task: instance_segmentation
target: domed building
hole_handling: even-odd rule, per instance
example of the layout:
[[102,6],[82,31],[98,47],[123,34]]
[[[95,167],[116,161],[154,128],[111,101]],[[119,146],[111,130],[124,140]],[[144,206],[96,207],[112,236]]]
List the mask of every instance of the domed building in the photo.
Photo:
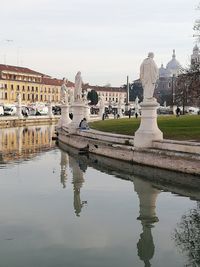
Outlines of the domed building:
[[179,62],[176,58],[175,50],[173,50],[172,59],[167,63],[166,68],[164,68],[163,63],[159,69],[159,79],[157,83],[157,86],[155,91],[155,95],[159,103],[162,105],[165,103],[167,103],[167,105],[170,105],[173,100],[172,99],[172,93],[174,86],[175,78],[180,72],[181,66]]
[[168,63],[166,66],[166,70],[167,70],[170,76],[170,77],[175,76],[177,76],[180,72],[181,67],[180,63],[176,60],[175,50],[173,50],[172,58]]
[[195,64],[200,62],[200,54],[199,47],[196,45],[198,44],[196,44],[193,49],[193,54],[191,56],[191,65],[195,65]]

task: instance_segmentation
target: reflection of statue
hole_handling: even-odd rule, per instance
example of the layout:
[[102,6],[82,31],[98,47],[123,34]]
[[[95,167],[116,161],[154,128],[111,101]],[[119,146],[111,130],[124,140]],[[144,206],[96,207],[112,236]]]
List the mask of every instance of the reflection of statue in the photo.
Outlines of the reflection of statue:
[[61,163],[60,161],[61,169],[60,178],[62,185],[63,183],[63,188],[67,187],[66,186],[67,176],[67,168],[68,160],[68,156],[66,152],[61,151]]
[[82,80],[81,73],[80,71],[76,74],[75,78],[75,82],[74,95],[74,100],[75,102],[81,100],[82,96]]
[[68,91],[66,85],[67,81],[64,77],[63,82],[63,83],[61,87],[61,103],[63,104],[67,104],[68,102]]
[[158,69],[153,59],[154,55],[151,51],[148,55],[148,58],[144,59],[144,60],[140,67],[140,79],[142,83],[143,89],[144,90],[143,93],[144,100],[147,99],[153,98],[154,91],[155,87],[155,84],[158,78],[158,73],[159,75]]
[[83,206],[83,205],[87,203],[87,201],[81,201],[80,192],[80,190],[84,182],[83,171],[85,171],[87,167],[87,165],[85,166],[84,162],[80,161],[79,164],[76,159],[72,157],[69,157],[69,160],[70,166],[72,170],[73,179],[74,195],[74,208],[76,216],[80,217],[81,210]]
[[152,226],[149,224],[142,223],[143,225],[143,231],[140,235],[140,238],[137,244],[138,254],[139,258],[145,263],[145,267],[149,267],[151,266],[150,261],[150,259],[152,259],[154,254],[154,250],[155,248],[151,231]]
[[156,200],[158,195],[160,191],[152,187],[152,185],[148,182],[147,182],[135,177],[134,180],[134,188],[138,195],[140,206],[139,217],[136,219],[140,220],[142,225],[143,231],[140,235],[140,238],[137,244],[138,254],[141,260],[145,262],[145,267],[149,267],[151,266],[150,261],[153,257],[155,248],[151,231],[151,227],[152,228],[154,223],[159,221],[158,220],[155,210],[156,206]]

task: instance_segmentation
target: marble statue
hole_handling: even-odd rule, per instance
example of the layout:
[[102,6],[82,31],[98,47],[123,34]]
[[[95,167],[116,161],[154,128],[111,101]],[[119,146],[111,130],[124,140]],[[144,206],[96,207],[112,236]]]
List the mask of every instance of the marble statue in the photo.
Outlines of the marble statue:
[[104,108],[104,100],[102,96],[100,96],[99,99],[99,105],[100,109],[103,108]]
[[17,99],[18,106],[21,106],[21,94],[19,93],[18,92]]
[[82,98],[82,80],[81,73],[82,72],[78,71],[75,77],[75,81],[74,96],[74,101],[76,102],[81,100]]
[[135,106],[138,106],[139,100],[138,95],[135,100]]
[[153,59],[154,55],[151,51],[150,53],[149,51],[148,56],[142,63],[140,67],[140,80],[141,80],[144,92],[143,93],[144,101],[148,99],[153,99],[153,96],[156,82],[158,78],[159,74],[158,68],[155,63]]
[[86,104],[87,102],[87,90],[84,90],[83,95],[83,99]]
[[61,87],[61,103],[63,104],[67,104],[68,102],[68,90],[66,86],[67,82],[66,78],[63,78],[63,83]]

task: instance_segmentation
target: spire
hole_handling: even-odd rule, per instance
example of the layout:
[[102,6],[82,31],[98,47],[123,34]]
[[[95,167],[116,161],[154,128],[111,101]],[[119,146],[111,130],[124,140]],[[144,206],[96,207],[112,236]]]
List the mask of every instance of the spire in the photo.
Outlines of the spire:
[[175,59],[176,57],[175,53],[175,49],[173,49],[173,53],[172,58]]

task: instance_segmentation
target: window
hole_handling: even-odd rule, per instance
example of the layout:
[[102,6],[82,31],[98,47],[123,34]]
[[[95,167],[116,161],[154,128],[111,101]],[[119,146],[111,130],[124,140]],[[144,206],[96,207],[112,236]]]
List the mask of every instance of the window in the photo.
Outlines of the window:
[[22,86],[22,91],[25,91],[25,86]]
[[4,88],[7,89],[7,84],[4,84]]
[[14,88],[13,84],[11,84],[11,90],[15,89]]
[[23,100],[25,100],[25,94],[23,92],[22,99]]
[[29,87],[28,85],[27,90],[30,91],[30,86]]
[[21,90],[20,89],[20,86],[18,84],[17,86],[17,91]]
[[5,92],[5,98],[7,101],[7,92]]
[[36,92],[38,92],[38,87],[36,87]]
[[40,101],[43,101],[43,95],[40,95]]
[[34,87],[32,85],[32,93],[34,91]]
[[28,94],[27,97],[28,100],[30,100],[30,94]]

